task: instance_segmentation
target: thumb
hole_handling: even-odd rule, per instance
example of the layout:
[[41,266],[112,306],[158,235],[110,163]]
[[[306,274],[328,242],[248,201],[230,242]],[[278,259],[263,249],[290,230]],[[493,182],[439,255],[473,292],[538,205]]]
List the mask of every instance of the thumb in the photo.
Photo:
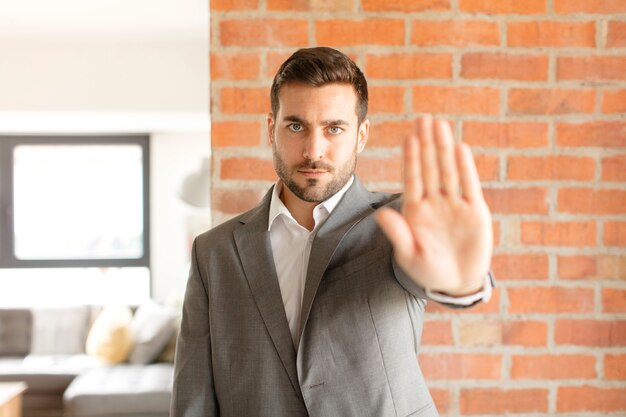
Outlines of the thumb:
[[395,210],[385,207],[376,211],[376,219],[379,226],[391,243],[398,260],[405,259],[410,259],[414,251],[415,244],[414,239],[409,226],[403,216]]

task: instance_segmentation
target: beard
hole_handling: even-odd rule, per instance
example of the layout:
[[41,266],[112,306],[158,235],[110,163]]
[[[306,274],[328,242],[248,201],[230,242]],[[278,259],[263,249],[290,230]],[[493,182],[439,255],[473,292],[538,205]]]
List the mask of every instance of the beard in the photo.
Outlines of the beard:
[[[303,201],[310,202],[320,203],[326,200],[338,192],[348,181],[355,171],[357,156],[356,147],[349,160],[342,166],[338,168],[325,162],[313,161],[308,160],[294,167],[289,167],[281,157],[277,150],[274,142],[272,146],[272,150],[275,170],[279,178],[288,189],[295,195]],[[325,185],[319,179],[311,178],[306,179],[306,185],[303,187],[297,184],[294,178],[298,170],[320,169],[326,171],[332,177]]]

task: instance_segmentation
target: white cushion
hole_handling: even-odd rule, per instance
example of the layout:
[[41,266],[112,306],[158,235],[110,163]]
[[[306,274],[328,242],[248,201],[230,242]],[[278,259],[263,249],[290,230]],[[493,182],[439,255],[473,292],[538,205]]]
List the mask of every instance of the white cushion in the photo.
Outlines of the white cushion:
[[136,364],[145,364],[155,361],[165,348],[176,330],[175,325],[176,313],[174,309],[160,305],[154,302],[150,302],[140,306],[137,310],[133,318],[131,328],[132,326],[134,345],[129,357],[129,362]]
[[41,308],[33,308],[32,312],[33,316],[33,328],[30,353],[36,355],[71,354],[77,354],[84,353],[85,342],[88,330],[89,318],[90,311],[88,306],[79,306],[75,307]]

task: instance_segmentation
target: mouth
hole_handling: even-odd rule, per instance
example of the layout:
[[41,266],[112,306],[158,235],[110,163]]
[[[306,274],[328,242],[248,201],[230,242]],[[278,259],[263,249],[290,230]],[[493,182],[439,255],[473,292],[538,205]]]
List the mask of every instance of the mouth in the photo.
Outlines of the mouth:
[[324,170],[314,169],[302,169],[297,171],[304,176],[308,178],[317,178],[321,177],[327,173],[328,171]]

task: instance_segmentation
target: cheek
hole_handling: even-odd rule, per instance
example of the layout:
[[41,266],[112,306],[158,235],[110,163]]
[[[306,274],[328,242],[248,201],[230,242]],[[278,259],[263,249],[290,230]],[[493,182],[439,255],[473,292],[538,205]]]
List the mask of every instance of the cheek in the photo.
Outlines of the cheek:
[[287,163],[295,161],[302,159],[302,152],[295,143],[287,141],[278,141],[275,146],[278,153],[283,160],[283,161]]

